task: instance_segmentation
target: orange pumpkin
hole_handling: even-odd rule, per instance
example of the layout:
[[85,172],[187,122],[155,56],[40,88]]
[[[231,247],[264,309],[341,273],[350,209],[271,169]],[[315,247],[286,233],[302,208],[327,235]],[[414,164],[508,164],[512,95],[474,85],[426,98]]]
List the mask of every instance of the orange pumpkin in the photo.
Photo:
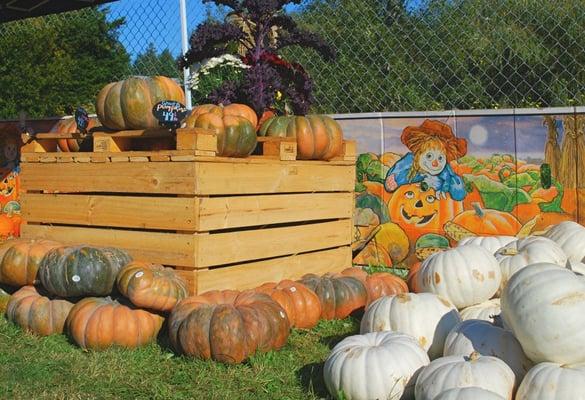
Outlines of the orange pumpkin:
[[378,272],[371,274],[369,274],[362,269],[357,267],[351,267],[342,271],[341,274],[347,276],[352,276],[362,281],[366,288],[367,294],[367,301],[366,306],[381,297],[404,293],[408,292],[408,287],[405,281],[399,277],[390,273],[384,272]]
[[410,267],[409,272],[407,278],[407,284],[411,292],[418,293],[421,291],[420,288],[417,283],[418,275],[419,272],[422,264],[422,262],[416,262]]
[[233,104],[228,106],[203,105],[195,108],[192,112],[186,119],[184,125],[186,127],[195,127],[212,130],[217,134],[217,139],[218,155],[229,157],[244,157],[250,155],[254,150],[257,143],[256,128],[257,118],[253,110],[243,105]]
[[72,308],[65,323],[66,329],[73,340],[84,349],[101,350],[114,345],[130,348],[139,347],[155,340],[164,321],[163,316],[122,304],[109,297],[105,298],[89,297],[81,300]]
[[538,202],[534,202],[518,204],[513,208],[512,213],[518,219],[521,224],[524,224],[535,217],[535,216],[541,212],[539,205],[538,207]]
[[374,240],[369,242],[361,252],[353,259],[353,263],[358,265],[375,266],[385,266],[389,267],[393,265],[392,260],[388,252],[384,246],[380,243]]
[[431,232],[435,233],[444,231],[443,228],[444,223],[449,221],[456,215],[463,211],[463,203],[460,201],[453,201],[448,194],[446,199],[437,199],[433,187],[423,191],[419,183],[413,183],[400,186],[393,194],[388,206],[391,220],[399,225],[406,233],[410,240],[412,246],[422,234]]
[[[57,140],[58,149],[63,152],[68,152],[91,151],[93,146],[92,136],[87,136],[82,139],[61,139]],[[75,118],[66,118],[58,121],[50,130],[51,133],[74,133],[78,131]],[[101,125],[96,117],[90,117],[87,129],[88,130]]]
[[41,239],[17,239],[4,242],[0,247],[0,283],[2,283],[17,287],[28,285],[32,285],[38,281],[37,274],[42,259],[49,251],[62,245],[57,242]]
[[307,159],[328,160],[341,154],[343,150],[343,133],[340,124],[330,117],[323,115],[309,115],[305,116],[286,116],[274,117],[266,121],[261,128],[258,134],[261,136],[282,137],[296,137],[297,141],[297,154],[299,159]]
[[478,235],[506,235],[515,236],[521,228],[521,224],[513,214],[492,209],[482,209],[479,204],[474,203],[472,210],[465,211],[457,215],[453,220],[454,223]]
[[301,283],[285,279],[278,283],[270,282],[262,285],[255,289],[258,292],[267,294],[281,306],[285,311],[292,327],[307,329],[311,329],[318,323],[321,313],[321,304],[318,296],[311,290]]

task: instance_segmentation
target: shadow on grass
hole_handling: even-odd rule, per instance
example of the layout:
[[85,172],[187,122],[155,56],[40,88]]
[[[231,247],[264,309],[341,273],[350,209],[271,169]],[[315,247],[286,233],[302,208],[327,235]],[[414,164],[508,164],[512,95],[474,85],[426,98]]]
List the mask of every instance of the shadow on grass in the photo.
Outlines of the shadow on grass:
[[323,375],[324,362],[319,363],[311,363],[304,366],[299,369],[296,374],[299,381],[307,393],[313,393],[315,397],[330,399],[330,397],[326,388]]

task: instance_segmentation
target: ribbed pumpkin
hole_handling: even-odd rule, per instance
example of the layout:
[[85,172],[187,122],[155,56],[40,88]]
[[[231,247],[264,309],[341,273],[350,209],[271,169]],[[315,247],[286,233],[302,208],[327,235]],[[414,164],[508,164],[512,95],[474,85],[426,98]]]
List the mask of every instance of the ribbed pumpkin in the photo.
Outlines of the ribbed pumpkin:
[[[189,116],[184,120],[184,126],[190,128],[196,127],[214,131],[217,135],[217,139],[218,155],[229,157],[245,157],[251,154],[255,149],[257,142],[256,130],[255,130],[257,118],[253,110],[244,105],[234,104],[227,106],[204,105],[195,108]],[[252,113],[256,121],[251,121],[252,118]]]
[[0,287],[0,314],[4,314],[5,311],[8,303],[11,297],[11,295],[5,291],[5,290]]
[[187,298],[178,303],[171,313],[168,323],[170,341],[176,350],[187,355],[203,359],[210,359],[226,363],[239,363],[258,351],[264,352],[275,349],[280,349],[286,342],[290,329],[289,321],[284,309],[268,295],[251,291],[239,292],[231,290],[211,291],[200,295]]
[[149,343],[155,340],[164,321],[163,317],[157,314],[125,305],[109,297],[103,298],[89,297],[81,300],[73,307],[66,321],[66,329],[71,338],[83,349],[101,350],[115,345],[128,348],[135,348]]
[[96,101],[96,112],[101,123],[105,126],[114,130],[155,128],[159,126],[158,120],[153,116],[152,109],[155,104],[163,100],[174,100],[184,104],[185,98],[182,88],[171,79],[163,76],[146,77],[132,76],[125,80],[107,84],[98,94]]
[[74,304],[66,300],[53,298],[33,286],[24,286],[12,295],[7,305],[6,314],[8,319],[18,325],[23,329],[34,333],[38,335],[45,336],[62,333],[65,322]]
[[463,211],[463,203],[460,201],[453,201],[448,194],[446,199],[437,199],[435,190],[431,187],[424,191],[419,183],[412,183],[398,187],[392,196],[388,204],[388,210],[392,221],[400,226],[406,233],[412,246],[420,236],[429,232],[440,233],[444,232],[443,226],[447,222]]
[[59,247],[48,252],[41,262],[38,274],[42,285],[51,293],[63,297],[92,296],[105,296],[112,293],[118,272],[131,261],[131,257],[124,251],[112,248],[99,248],[87,246],[76,246],[72,247]]
[[274,117],[266,121],[259,130],[259,136],[280,137],[296,137],[297,141],[297,155],[298,159],[328,160],[342,154],[343,148],[343,132],[341,126],[333,118],[323,115],[308,115],[306,116],[280,116]]
[[60,243],[48,240],[24,239],[16,239],[4,242],[0,246],[0,282],[9,285],[19,287],[36,283],[38,270],[42,259],[49,251],[62,245]]
[[326,320],[337,319],[343,319],[350,315],[352,312],[365,306],[367,302],[367,291],[365,285],[358,279],[354,277],[331,273],[320,276],[313,274],[307,274],[302,277],[300,282],[316,293],[321,302],[321,318]]
[[[93,151],[93,142],[92,137],[89,135],[82,139],[61,139],[57,140],[57,144],[60,151],[65,152]],[[67,118],[58,121],[50,130],[51,133],[73,133],[78,132],[75,118]],[[87,129],[88,130],[101,125],[99,121],[96,117],[90,117]]]
[[122,268],[116,279],[118,290],[136,306],[159,311],[170,311],[179,301],[188,296],[188,287],[186,281],[176,273],[174,269],[170,268],[166,268],[161,265],[137,261],[133,261]]
[[408,287],[405,281],[393,274],[385,272],[378,272],[371,274],[369,274],[361,268],[351,267],[342,271],[341,274],[347,276],[352,276],[360,280],[365,285],[367,293],[367,301],[366,305],[368,305],[379,298],[384,296],[388,296],[408,292]]
[[473,204],[474,209],[465,211],[457,215],[453,220],[454,223],[478,235],[504,235],[515,236],[521,228],[521,224],[513,214],[492,209],[482,209],[478,203]]
[[273,298],[285,311],[292,327],[307,329],[314,327],[318,323],[321,313],[321,304],[317,295],[311,290],[301,283],[290,280],[283,280],[277,283],[271,282],[262,285],[255,289],[256,291],[267,294]]

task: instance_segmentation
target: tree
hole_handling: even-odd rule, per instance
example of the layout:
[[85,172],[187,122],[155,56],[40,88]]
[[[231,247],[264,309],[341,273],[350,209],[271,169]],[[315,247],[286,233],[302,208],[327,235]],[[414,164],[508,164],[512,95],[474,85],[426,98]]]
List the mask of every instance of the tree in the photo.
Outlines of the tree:
[[133,64],[133,74],[138,75],[150,76],[155,75],[161,75],[173,78],[177,78],[182,77],[176,64],[176,60],[168,49],[163,50],[159,55],[153,43],[150,43],[144,52],[138,55]]
[[20,111],[25,111],[29,117],[41,117],[63,115],[68,106],[84,106],[92,113],[96,95],[101,88],[109,82],[124,78],[130,71],[130,62],[128,53],[118,39],[118,29],[124,22],[123,18],[108,22],[106,18],[108,12],[108,8],[88,8],[80,11],[23,20],[0,25],[0,95],[0,118],[17,118]]
[[581,27],[585,16],[585,3],[581,0],[551,1],[533,0],[496,0],[488,2],[481,0],[314,0],[294,16],[299,24],[320,34],[337,49],[338,57],[336,65],[323,62],[311,53],[295,49],[293,57],[306,66],[315,83],[316,111],[329,113],[483,108],[537,106],[558,106],[585,103],[585,30]]

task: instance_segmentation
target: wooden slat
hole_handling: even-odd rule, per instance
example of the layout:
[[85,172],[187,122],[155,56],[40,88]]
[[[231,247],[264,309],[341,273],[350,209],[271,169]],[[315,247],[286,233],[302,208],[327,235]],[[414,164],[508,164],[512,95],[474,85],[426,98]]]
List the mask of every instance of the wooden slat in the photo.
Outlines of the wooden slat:
[[195,192],[195,163],[169,162],[159,162],[123,163],[21,163],[21,172],[20,177],[22,190],[45,190],[53,192],[71,193],[96,192],[117,192],[173,194],[190,194]]
[[277,282],[284,279],[297,279],[308,273],[323,274],[327,272],[337,272],[352,266],[351,250],[349,246],[333,249],[277,258],[270,260],[201,271],[197,271],[197,293],[202,293],[209,290],[224,289],[231,289],[242,290],[256,287],[265,282]]
[[195,230],[197,225],[197,202],[196,198],[179,197],[147,197],[125,196],[77,195],[43,194],[21,193],[20,198],[23,218],[29,222],[35,222],[63,224],[97,226],[173,230]]
[[331,248],[351,244],[352,236],[352,219],[274,228],[269,228],[203,235],[197,235],[198,242],[197,246],[196,267],[201,268],[280,256]]
[[128,250],[134,259],[156,263],[178,266],[193,267],[194,263],[195,245],[196,239],[194,235],[187,234],[132,231],[113,229],[104,229],[81,227],[71,227],[25,224],[21,227],[21,236],[25,238],[39,238],[55,240],[68,244],[87,244],[95,246],[112,246]]
[[200,199],[197,231],[210,231],[222,229],[304,221],[351,218],[353,211],[353,192],[345,193],[314,193],[246,196],[212,197]]
[[344,166],[318,162],[314,164],[295,161],[275,162],[264,164],[240,163],[199,163],[197,170],[197,194],[206,195],[241,194],[323,192],[338,191],[353,192],[355,177],[355,164]]

